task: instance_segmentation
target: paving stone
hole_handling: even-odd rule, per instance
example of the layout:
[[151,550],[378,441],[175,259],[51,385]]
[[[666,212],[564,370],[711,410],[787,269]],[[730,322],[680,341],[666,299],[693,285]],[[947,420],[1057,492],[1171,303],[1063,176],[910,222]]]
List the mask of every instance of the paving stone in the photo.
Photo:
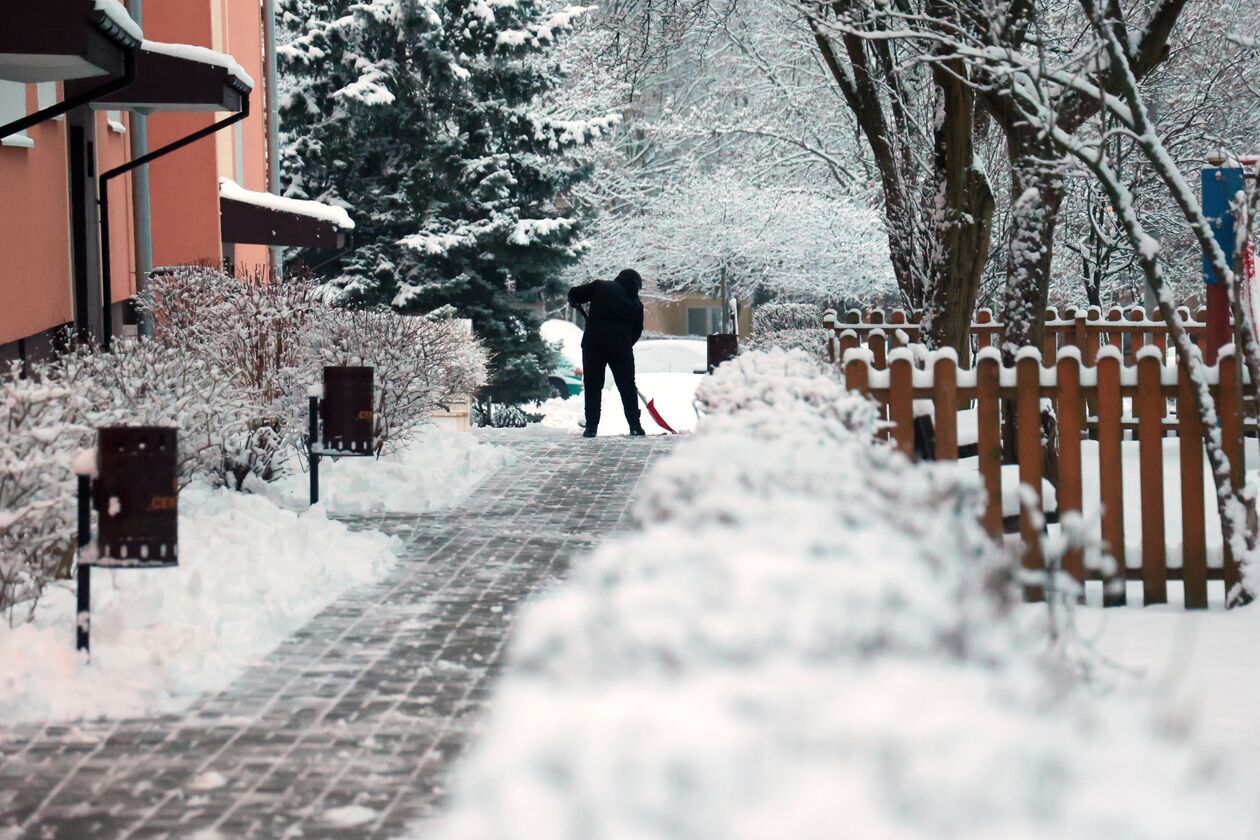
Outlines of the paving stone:
[[[350,524],[398,535],[407,545],[398,567],[383,581],[348,592],[220,694],[200,698],[183,714],[140,720],[18,727],[0,733],[0,836],[16,825],[19,837],[190,837],[344,837],[393,836],[413,820],[440,812],[448,771],[480,724],[494,692],[517,609],[566,573],[573,559],[628,524],[625,515],[638,480],[650,464],[670,451],[676,438],[580,438],[515,432],[484,435],[514,451],[515,459],[454,510],[420,516],[355,517]],[[369,825],[344,828],[327,820],[327,811],[358,804],[378,815]]]

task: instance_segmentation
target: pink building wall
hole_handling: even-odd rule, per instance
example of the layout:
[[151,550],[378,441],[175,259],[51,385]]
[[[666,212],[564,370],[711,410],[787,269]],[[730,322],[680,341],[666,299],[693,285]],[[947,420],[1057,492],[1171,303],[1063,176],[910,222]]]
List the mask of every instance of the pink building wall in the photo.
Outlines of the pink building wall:
[[[0,344],[8,343],[73,320],[69,231],[69,207],[65,121],[49,121],[27,130],[35,145],[31,148],[0,146],[0,196],[6,197],[0,204],[0,311]],[[36,108],[35,86],[27,85],[28,109]]]
[[[267,190],[266,111],[262,8],[258,0],[161,0],[145,5],[144,28],[148,40],[193,44],[231,53],[257,83],[251,95],[251,115],[240,128],[242,174],[237,172],[237,132],[231,127],[150,164],[152,238],[155,267],[194,263],[219,264],[223,258],[219,216],[218,177],[232,177],[250,190]],[[0,228],[0,345],[5,345],[74,320],[66,121],[53,119],[28,129],[33,148],[0,146]],[[112,181],[110,195],[112,300],[119,303],[135,293],[137,285],[130,174]],[[149,149],[155,149],[223,118],[224,114],[156,113],[149,117]],[[97,113],[97,172],[103,172],[130,159],[130,119],[125,112],[117,117],[128,133],[119,133],[109,128],[107,112]],[[262,246],[237,246],[236,264],[252,269],[269,265],[269,250]],[[28,113],[37,109],[36,86],[27,85]]]

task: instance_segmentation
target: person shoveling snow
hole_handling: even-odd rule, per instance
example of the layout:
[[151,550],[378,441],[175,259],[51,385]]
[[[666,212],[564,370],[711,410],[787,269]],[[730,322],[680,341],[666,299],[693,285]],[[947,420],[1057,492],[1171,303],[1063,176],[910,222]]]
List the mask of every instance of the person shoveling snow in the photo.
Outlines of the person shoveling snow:
[[645,434],[640,420],[633,348],[642,335],[644,323],[644,307],[638,296],[643,281],[636,271],[628,269],[621,272],[614,281],[598,281],[570,288],[567,300],[587,317],[582,346],[585,405],[585,428],[582,436],[589,438],[597,437],[606,368],[611,368],[629,428],[630,436],[641,436]]

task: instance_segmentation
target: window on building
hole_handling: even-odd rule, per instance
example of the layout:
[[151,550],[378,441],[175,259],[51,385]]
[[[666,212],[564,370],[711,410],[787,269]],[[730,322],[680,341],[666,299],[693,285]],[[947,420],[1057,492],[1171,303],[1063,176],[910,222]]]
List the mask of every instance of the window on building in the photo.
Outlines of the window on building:
[[[27,115],[26,86],[23,82],[0,81],[0,125],[8,124]],[[0,138],[0,145],[27,148],[31,147],[35,144],[25,131]]]
[[688,335],[695,336],[704,336],[722,332],[722,307],[706,306],[702,307],[687,307],[687,325]]

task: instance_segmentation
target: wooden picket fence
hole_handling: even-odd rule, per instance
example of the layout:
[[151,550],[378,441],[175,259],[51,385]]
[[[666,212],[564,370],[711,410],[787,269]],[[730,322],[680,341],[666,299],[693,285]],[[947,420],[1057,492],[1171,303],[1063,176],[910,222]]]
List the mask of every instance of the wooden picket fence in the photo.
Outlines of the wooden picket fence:
[[[880,361],[873,348],[853,342],[840,357],[847,386],[876,399],[890,425],[886,433],[908,456],[916,453],[916,418],[921,429],[929,404],[936,460],[958,460],[958,412],[975,410],[975,461],[989,498],[981,520],[994,539],[1002,539],[1003,401],[1009,401],[1007,435],[1013,437],[1019,481],[1041,500],[1047,448],[1057,451],[1057,476],[1053,477],[1060,523],[1073,512],[1101,509],[1100,535],[1117,559],[1111,572],[1097,551],[1070,550],[1062,559],[1062,569],[1079,582],[1104,581],[1104,605],[1125,604],[1125,580],[1140,581],[1143,605],[1169,602],[1169,581],[1180,581],[1184,606],[1190,610],[1209,607],[1209,581],[1224,581],[1215,602],[1239,580],[1238,566],[1221,538],[1214,497],[1205,491],[1203,429],[1193,405],[1186,375],[1158,349],[1137,349],[1134,365],[1125,364],[1119,347],[1103,345],[1088,359],[1077,345],[1063,346],[1045,364],[1037,348],[1024,348],[1013,366],[1004,366],[997,348],[981,349],[973,369],[960,369],[952,352],[918,355],[907,348],[894,348]],[[1207,372],[1237,487],[1244,477],[1244,412],[1240,367],[1230,347]],[[1027,573],[1025,597],[1040,600],[1046,566],[1036,509],[1024,506],[1019,514],[1023,566]],[[1141,541],[1126,533],[1124,481],[1126,424],[1136,435]],[[1179,498],[1180,528],[1166,526],[1165,444],[1169,435],[1176,438],[1180,479],[1171,483]],[[1085,499],[1085,477],[1094,470],[1097,498]],[[1096,464],[1086,461],[1082,449],[1096,447]],[[1093,328],[1086,319],[1086,342]],[[1047,434],[1046,416],[1055,421]]]
[[[1142,308],[1113,308],[1105,312],[1094,306],[1086,310],[1068,309],[1061,312],[1053,307],[1045,311],[1045,334],[1041,350],[1044,363],[1052,366],[1060,348],[1078,347],[1085,365],[1094,366],[1099,348],[1110,346],[1120,349],[1125,364],[1134,364],[1136,352],[1143,346],[1157,346],[1164,350],[1168,348],[1168,330],[1157,309],[1150,318]],[[834,333],[828,344],[828,356],[833,362],[843,357],[844,352],[853,347],[864,346],[872,352],[876,366],[883,369],[888,351],[896,347],[920,342],[919,324],[923,316],[920,312],[874,310],[850,310],[842,315],[830,309],[824,315],[824,327]],[[999,343],[1004,325],[995,320],[992,311],[981,309],[970,327],[972,353]],[[1186,307],[1178,310],[1193,341],[1206,334],[1206,310],[1191,313]]]

